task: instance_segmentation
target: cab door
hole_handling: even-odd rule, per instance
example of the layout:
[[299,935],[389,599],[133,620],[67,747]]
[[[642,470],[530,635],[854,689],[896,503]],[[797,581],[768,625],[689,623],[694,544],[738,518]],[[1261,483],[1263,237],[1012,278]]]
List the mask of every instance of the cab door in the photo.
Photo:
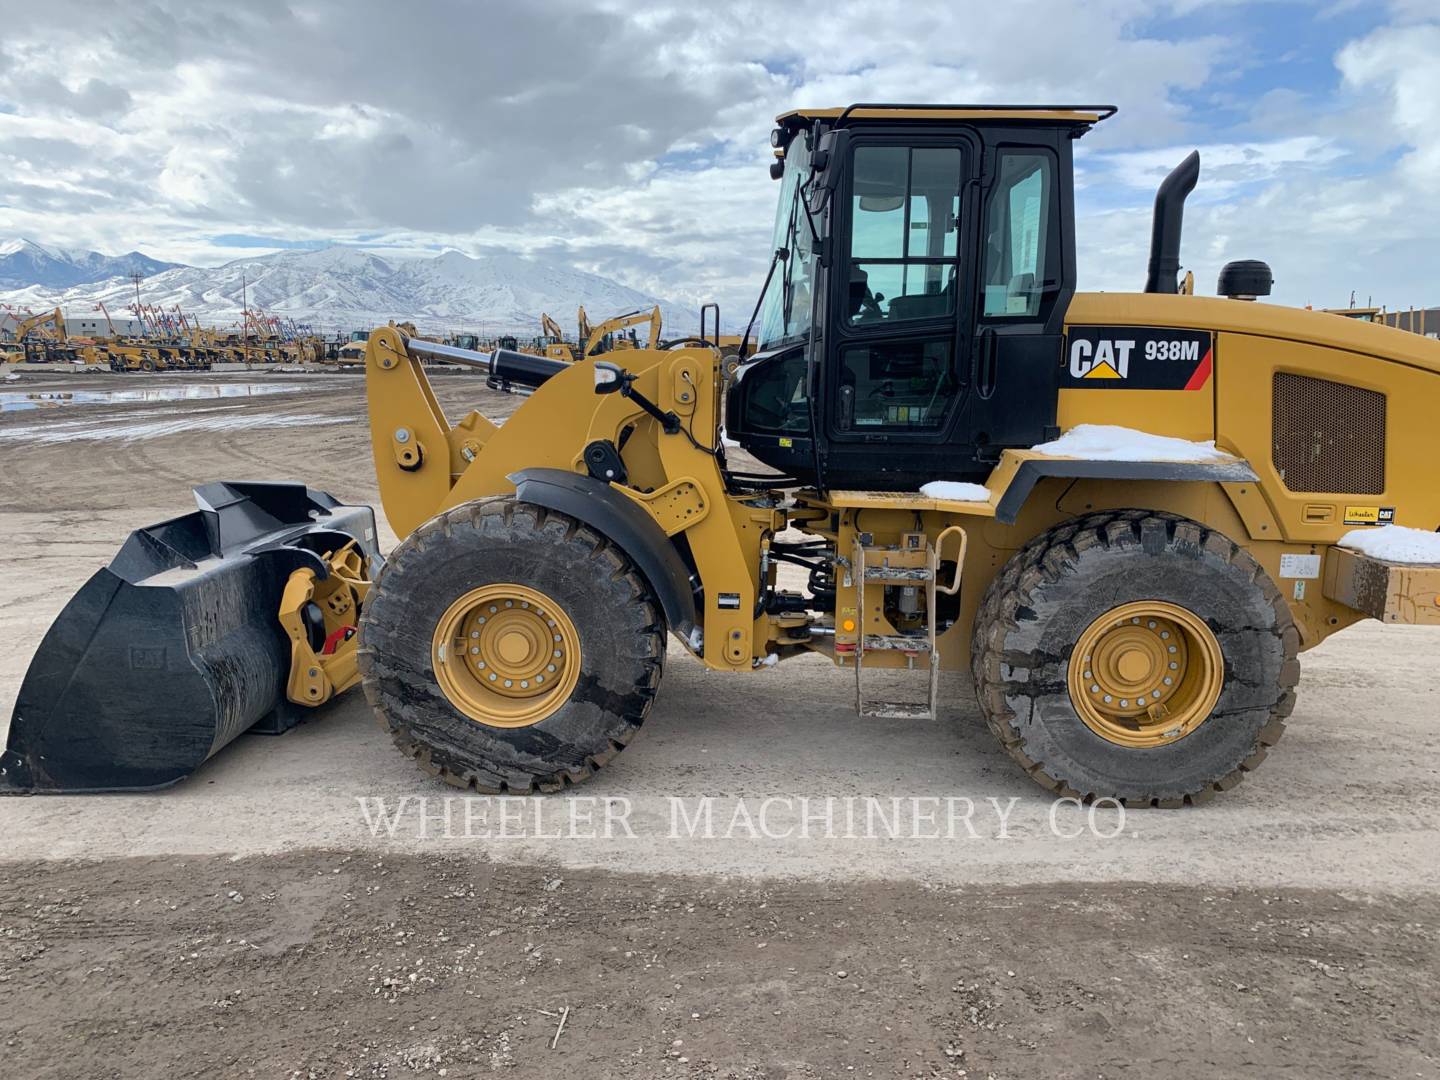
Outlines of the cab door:
[[924,136],[854,130],[846,148],[847,167],[832,203],[819,395],[823,413],[818,451],[823,486],[912,490],[931,479],[983,479],[1004,447],[1026,447],[1053,437],[1063,316],[1074,278],[1068,176],[1069,148],[1051,131],[959,128],[944,136],[930,128]]
[[902,136],[856,132],[847,148],[849,167],[834,207],[824,371],[825,429],[823,460],[827,486],[885,486],[926,467],[950,436],[968,367],[973,281],[966,255],[971,245],[973,178],[979,143],[969,132],[960,129],[949,135]]

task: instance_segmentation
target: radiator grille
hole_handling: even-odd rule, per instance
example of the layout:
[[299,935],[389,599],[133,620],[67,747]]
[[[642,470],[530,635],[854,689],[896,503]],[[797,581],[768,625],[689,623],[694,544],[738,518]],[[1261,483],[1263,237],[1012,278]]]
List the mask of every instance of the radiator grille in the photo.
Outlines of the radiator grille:
[[1287,489],[1297,492],[1360,494],[1381,494],[1385,489],[1386,396],[1382,393],[1329,380],[1286,373],[1275,373],[1273,388],[1273,462]]

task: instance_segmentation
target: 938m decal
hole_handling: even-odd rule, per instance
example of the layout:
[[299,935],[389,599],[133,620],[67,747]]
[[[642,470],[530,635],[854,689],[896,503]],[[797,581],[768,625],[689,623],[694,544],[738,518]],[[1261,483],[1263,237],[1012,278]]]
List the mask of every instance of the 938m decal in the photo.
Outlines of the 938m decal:
[[1061,387],[1104,389],[1198,390],[1208,385],[1213,367],[1213,337],[1209,331],[1128,326],[1124,327],[1070,327],[1067,333]]

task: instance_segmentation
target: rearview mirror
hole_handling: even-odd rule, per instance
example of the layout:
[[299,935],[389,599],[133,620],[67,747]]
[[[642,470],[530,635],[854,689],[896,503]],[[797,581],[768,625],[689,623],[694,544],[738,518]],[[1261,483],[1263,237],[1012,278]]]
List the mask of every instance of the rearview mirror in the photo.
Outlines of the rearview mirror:
[[595,394],[609,394],[620,390],[624,387],[626,379],[626,372],[616,364],[602,361],[596,361],[594,367]]

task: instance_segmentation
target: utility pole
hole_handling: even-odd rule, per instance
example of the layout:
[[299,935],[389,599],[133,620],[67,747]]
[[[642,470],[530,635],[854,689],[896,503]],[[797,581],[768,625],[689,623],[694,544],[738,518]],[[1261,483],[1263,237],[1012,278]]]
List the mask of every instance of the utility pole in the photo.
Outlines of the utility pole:
[[249,326],[247,280],[245,271],[242,267],[242,358],[248,369],[249,359]]
[[141,303],[140,284],[143,279],[143,275],[138,271],[134,271],[130,276],[135,290],[135,303],[134,308],[136,319],[141,323],[141,337],[145,336],[144,331],[144,321],[141,312]]

